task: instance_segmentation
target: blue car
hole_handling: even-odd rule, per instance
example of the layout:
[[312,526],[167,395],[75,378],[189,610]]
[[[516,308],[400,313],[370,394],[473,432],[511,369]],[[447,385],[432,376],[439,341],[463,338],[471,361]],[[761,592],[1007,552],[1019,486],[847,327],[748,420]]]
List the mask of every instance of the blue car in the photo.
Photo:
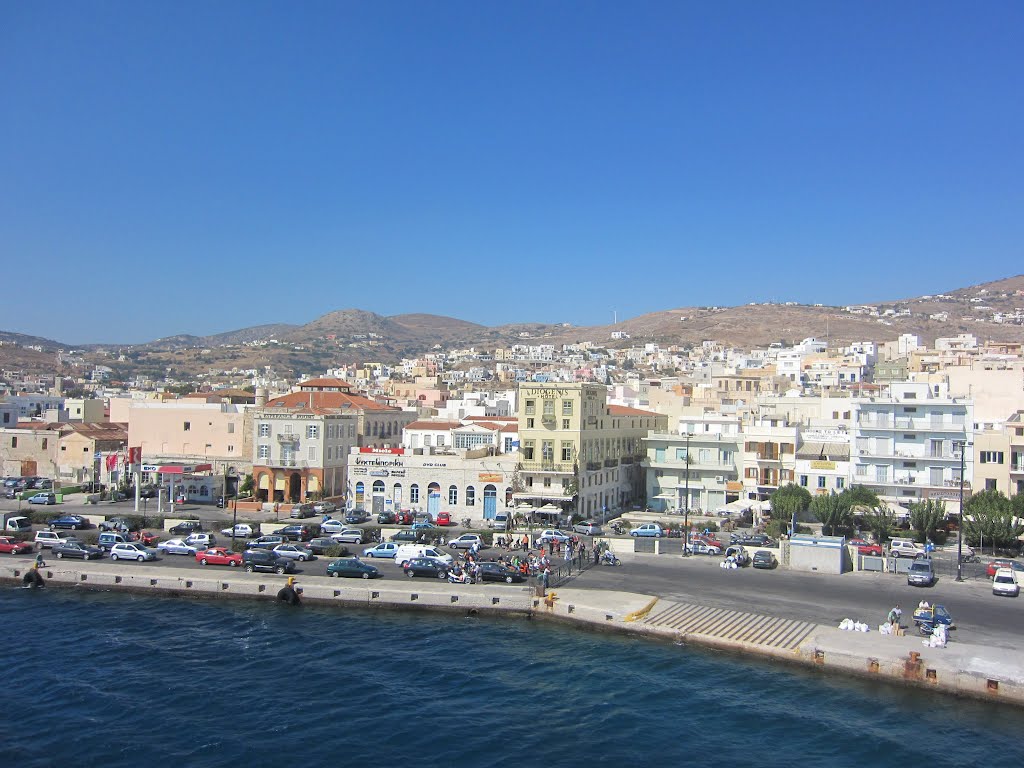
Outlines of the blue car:
[[422,531],[433,530],[437,528],[434,524],[426,522],[422,522],[413,524],[411,530],[414,531]]
[[78,515],[65,515],[50,521],[49,526],[49,530],[62,529],[68,529],[75,530],[88,528],[90,524],[86,518]]

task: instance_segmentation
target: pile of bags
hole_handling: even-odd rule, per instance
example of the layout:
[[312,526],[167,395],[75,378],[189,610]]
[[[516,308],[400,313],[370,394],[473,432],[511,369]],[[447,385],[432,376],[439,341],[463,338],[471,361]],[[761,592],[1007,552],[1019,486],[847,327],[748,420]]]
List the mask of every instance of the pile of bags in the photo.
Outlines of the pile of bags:
[[736,569],[739,567],[737,563],[732,558],[728,558],[720,563],[720,568],[727,569]]
[[860,622],[856,622],[848,618],[844,618],[838,627],[840,630],[847,631],[868,632],[870,631],[868,625]]
[[930,648],[945,647],[948,639],[947,626],[939,624],[934,627],[932,634],[927,639],[922,641],[923,645]]

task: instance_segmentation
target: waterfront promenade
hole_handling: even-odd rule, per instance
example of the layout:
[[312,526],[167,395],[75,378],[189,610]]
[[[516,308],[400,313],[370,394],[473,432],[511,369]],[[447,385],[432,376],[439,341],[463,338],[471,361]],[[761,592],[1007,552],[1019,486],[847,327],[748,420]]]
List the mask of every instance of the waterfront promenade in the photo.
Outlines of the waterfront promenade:
[[[852,674],[1024,706],[1024,653],[990,644],[959,641],[956,631],[947,648],[926,648],[912,626],[905,636],[879,635],[876,622],[869,633],[850,632],[805,619],[693,600],[682,600],[647,590],[584,588],[572,582],[541,597],[529,587],[499,584],[457,585],[427,579],[362,581],[301,574],[297,581],[307,602],[390,609],[431,609],[473,614],[509,614],[561,622],[603,631],[626,632],[682,644],[756,656],[816,668],[825,673]],[[225,599],[274,600],[285,579],[271,574],[249,574],[231,569],[185,569],[152,563],[142,564],[63,560],[51,562],[41,571],[49,586]],[[11,557],[0,562],[0,580],[20,584],[21,575],[32,566],[32,558]],[[605,571],[624,578],[624,568],[588,571],[577,582],[581,584],[605,576]]]

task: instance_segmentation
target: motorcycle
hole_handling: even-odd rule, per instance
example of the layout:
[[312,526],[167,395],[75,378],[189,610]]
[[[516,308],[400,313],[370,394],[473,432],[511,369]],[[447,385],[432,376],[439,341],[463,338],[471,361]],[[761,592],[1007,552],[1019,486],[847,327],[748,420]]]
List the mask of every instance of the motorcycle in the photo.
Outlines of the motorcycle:
[[617,566],[621,565],[621,560],[613,553],[607,550],[602,556],[600,561],[602,565],[609,566]]
[[464,584],[469,583],[469,578],[464,570],[459,570],[458,572],[454,571],[449,571],[448,578],[449,583],[458,584]]
[[618,523],[611,524],[611,530],[616,534],[620,535],[624,533],[625,529]]

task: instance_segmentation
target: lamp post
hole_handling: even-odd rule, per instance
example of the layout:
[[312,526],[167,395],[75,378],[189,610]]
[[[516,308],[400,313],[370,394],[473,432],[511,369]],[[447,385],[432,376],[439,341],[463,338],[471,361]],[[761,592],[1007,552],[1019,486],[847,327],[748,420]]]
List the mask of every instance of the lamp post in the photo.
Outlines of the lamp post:
[[683,552],[684,556],[690,555],[689,548],[689,524],[688,520],[689,510],[689,484],[690,476],[689,467],[690,463],[689,446],[691,434],[686,432],[685,437],[685,496],[684,519],[684,543]]
[[959,504],[959,524],[957,553],[958,557],[956,582],[963,582],[962,569],[962,547],[964,532],[964,481],[966,448],[972,444],[964,440],[954,441],[954,447],[958,447],[960,452]]

